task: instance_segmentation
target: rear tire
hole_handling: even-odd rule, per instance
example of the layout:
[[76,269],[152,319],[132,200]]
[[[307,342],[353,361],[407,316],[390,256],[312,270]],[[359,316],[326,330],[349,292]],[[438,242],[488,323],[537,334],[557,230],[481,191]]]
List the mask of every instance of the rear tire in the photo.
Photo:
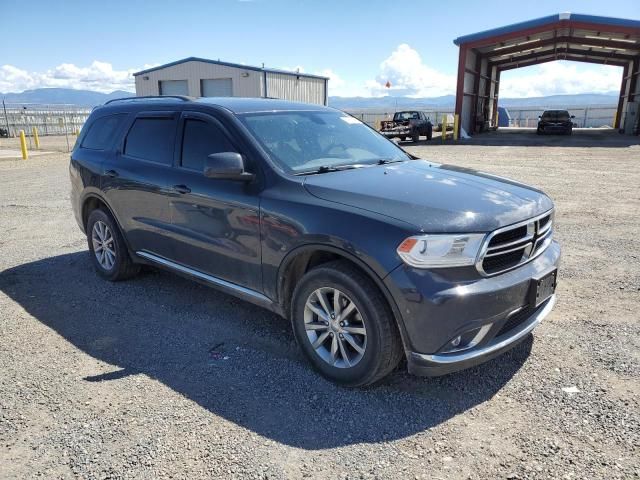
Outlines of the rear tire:
[[133,277],[139,272],[140,267],[131,260],[125,243],[117,224],[109,213],[101,209],[96,209],[91,212],[88,219],[86,229],[90,256],[98,274],[109,281],[118,281]]
[[[397,366],[403,355],[401,339],[392,313],[386,300],[372,280],[346,261],[334,261],[314,268],[304,275],[293,293],[291,316],[294,335],[298,344],[315,369],[326,378],[344,386],[359,387],[373,384],[387,375]],[[336,295],[339,303],[336,308]]]

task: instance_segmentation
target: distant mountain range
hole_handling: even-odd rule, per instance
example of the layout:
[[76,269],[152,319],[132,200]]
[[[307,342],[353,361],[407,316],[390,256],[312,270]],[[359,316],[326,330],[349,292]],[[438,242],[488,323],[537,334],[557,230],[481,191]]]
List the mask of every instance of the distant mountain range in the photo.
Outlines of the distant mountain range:
[[[453,109],[455,102],[455,95],[447,95],[438,97],[422,98],[398,97],[329,97],[329,105],[335,108],[350,111],[392,111],[396,109],[406,109],[410,108],[421,109],[430,109],[439,108]],[[568,107],[599,105],[616,105],[618,101],[618,95],[613,92],[602,94],[595,94],[555,95],[540,97],[518,98],[499,98],[500,107],[526,107],[530,106],[543,107]]]
[[[93,106],[102,104],[108,100],[135,95],[136,93],[118,90],[107,94],[93,91],[62,88],[43,88],[23,91],[22,93],[0,93],[0,98],[4,98],[6,103],[42,104],[71,104],[81,106]],[[398,97],[329,97],[329,105],[335,108],[351,111],[392,111],[396,109],[416,108],[415,109],[453,108],[455,101],[455,95],[445,95],[445,96],[422,98]],[[518,98],[500,98],[500,105],[506,107],[525,107],[529,106],[544,107],[571,107],[593,105],[616,105],[618,100],[617,93],[611,92],[604,94],[555,95],[542,97]]]
[[44,104],[71,104],[81,106],[93,106],[102,104],[111,99],[136,95],[134,92],[130,92],[118,90],[107,94],[94,91],[63,88],[39,88],[41,89],[26,90],[21,93],[0,93],[0,97],[7,103]]

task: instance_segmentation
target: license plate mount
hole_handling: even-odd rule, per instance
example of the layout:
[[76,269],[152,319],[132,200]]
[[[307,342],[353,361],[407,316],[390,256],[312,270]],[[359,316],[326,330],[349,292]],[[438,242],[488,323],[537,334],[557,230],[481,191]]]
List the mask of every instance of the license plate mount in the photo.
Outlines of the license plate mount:
[[557,269],[554,270],[538,278],[534,278],[531,283],[530,294],[530,304],[537,307],[551,297],[555,291],[557,283]]

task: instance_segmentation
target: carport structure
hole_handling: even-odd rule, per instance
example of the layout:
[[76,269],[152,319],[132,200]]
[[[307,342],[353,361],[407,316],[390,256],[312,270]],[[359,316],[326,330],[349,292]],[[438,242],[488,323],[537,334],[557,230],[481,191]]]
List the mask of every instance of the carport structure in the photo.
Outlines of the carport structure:
[[460,37],[453,41],[459,48],[459,58],[455,112],[460,117],[460,126],[470,133],[476,133],[497,126],[497,109],[501,72],[558,60],[564,60],[617,66],[623,69],[622,80],[614,128],[623,128],[626,133],[637,133],[638,105],[640,98],[640,21],[569,13],[562,13]]

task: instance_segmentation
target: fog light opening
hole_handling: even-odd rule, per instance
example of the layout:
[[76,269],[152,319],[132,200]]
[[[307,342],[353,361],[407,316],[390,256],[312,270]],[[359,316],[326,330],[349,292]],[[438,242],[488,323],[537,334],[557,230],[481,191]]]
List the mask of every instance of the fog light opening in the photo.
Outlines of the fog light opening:
[[449,341],[441,353],[451,353],[466,350],[474,347],[479,344],[491,328],[493,324],[488,324],[481,327],[469,330],[455,337]]

